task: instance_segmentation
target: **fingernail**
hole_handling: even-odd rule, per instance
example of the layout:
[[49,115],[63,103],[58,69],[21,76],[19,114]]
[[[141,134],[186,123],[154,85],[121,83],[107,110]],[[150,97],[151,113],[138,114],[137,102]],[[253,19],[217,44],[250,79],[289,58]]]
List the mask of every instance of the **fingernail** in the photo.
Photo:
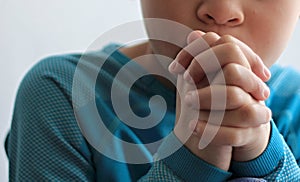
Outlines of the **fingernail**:
[[169,68],[168,68],[171,73],[180,73],[184,71],[183,65],[182,67],[176,60],[172,62],[169,66]]
[[194,82],[192,81],[192,77],[191,77],[189,72],[187,71],[186,71],[183,76],[184,80],[185,80],[190,83]]
[[267,67],[264,67],[264,74],[267,79],[269,79],[271,77],[271,73]]
[[174,60],[169,66],[168,68],[170,72],[176,72],[174,71],[176,67],[176,63],[177,64]]
[[268,98],[269,97],[270,91],[268,87],[266,85],[263,92],[264,98]]

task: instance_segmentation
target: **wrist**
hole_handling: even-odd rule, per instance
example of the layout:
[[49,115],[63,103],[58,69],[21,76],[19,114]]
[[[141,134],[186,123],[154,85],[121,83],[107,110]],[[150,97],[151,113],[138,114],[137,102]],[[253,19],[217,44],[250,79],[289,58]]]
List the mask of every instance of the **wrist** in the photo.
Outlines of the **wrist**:
[[258,157],[264,152],[268,145],[270,136],[271,128],[270,123],[268,123],[264,125],[259,126],[262,128],[260,133],[262,133],[257,137],[253,137],[254,140],[249,144],[241,147],[234,147],[233,150],[233,160],[243,162],[252,160]]
[[[225,181],[231,176],[230,172],[223,170],[215,166],[210,164],[193,154],[187,147],[183,146],[182,142],[177,137],[174,132],[164,139],[164,141],[159,148],[156,155],[156,160],[162,160],[164,164],[170,168],[174,173],[185,181],[197,182],[200,181]],[[174,145],[176,149],[178,146],[182,146],[180,148],[174,151]],[[170,154],[171,151],[171,156]]]
[[[184,146],[192,153],[204,161],[216,167],[225,171],[228,171],[230,164],[232,156],[232,146],[217,146],[209,145],[203,149],[199,149],[199,144],[200,138],[193,135],[188,138],[188,140],[184,142]],[[176,128],[174,131],[175,136],[182,142],[180,134],[176,132]]]
[[[213,146],[209,145],[205,148],[200,150],[198,147],[195,149],[189,145],[189,140],[185,146],[190,149],[192,153],[206,162],[212,165],[225,171],[228,171],[229,169],[232,157],[232,147],[230,146]],[[199,144],[199,139],[198,142]]]
[[270,140],[267,147],[263,153],[259,156],[253,160],[244,162],[232,161],[231,164],[231,168],[230,170],[238,176],[236,177],[249,176],[265,176],[271,173],[276,168],[277,168],[284,155],[284,140],[278,130],[274,122],[271,119],[271,133]]

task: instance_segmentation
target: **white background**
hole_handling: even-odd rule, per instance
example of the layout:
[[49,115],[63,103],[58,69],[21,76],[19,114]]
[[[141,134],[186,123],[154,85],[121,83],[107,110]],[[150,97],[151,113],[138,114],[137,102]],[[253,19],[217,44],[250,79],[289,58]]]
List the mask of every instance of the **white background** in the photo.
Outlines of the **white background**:
[[[48,55],[62,53],[78,51],[83,51],[98,37],[104,32],[115,26],[129,21],[141,19],[138,0],[94,0],[84,1],[64,0],[54,0],[50,1],[32,0],[27,1],[17,0],[2,0],[0,3],[0,51],[1,55],[0,62],[0,128],[0,181],[8,181],[8,164],[4,149],[4,140],[6,135],[9,130],[12,114],[14,100],[18,86],[22,78],[29,68],[40,59]],[[300,22],[299,20],[296,31],[287,49],[281,58],[279,62],[291,65],[300,70],[300,51],[299,47],[300,39]]]

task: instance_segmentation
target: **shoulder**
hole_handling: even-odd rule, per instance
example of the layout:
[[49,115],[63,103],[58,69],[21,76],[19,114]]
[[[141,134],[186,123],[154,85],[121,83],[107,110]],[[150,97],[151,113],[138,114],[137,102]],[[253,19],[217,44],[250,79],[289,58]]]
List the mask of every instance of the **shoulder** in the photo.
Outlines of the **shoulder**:
[[72,82],[72,78],[78,61],[81,54],[67,54],[65,55],[60,55],[50,56],[45,58],[41,60],[30,69],[23,78],[20,85],[18,89],[16,104],[21,103],[32,102],[37,99],[49,95],[53,94],[53,92],[57,92],[58,90],[64,94],[70,95]]
[[48,78],[49,77],[65,77],[68,75],[73,75],[76,69],[79,62],[83,62],[81,60],[85,58],[83,57],[88,57],[88,56],[93,53],[70,53],[68,54],[54,55],[46,57],[42,59],[36,64],[32,67],[26,75],[25,78],[28,77]]
[[[32,139],[37,140],[36,144],[44,145],[45,143],[50,142],[50,139],[45,136],[50,134],[53,139],[68,141],[76,146],[80,146],[83,140],[75,118],[72,97],[72,89],[74,76],[83,54],[66,54],[64,55],[57,55],[48,57],[43,59],[33,66],[25,76],[20,84],[15,102],[11,128],[11,135],[12,141],[19,140],[20,136],[25,135]],[[81,69],[85,70],[80,72],[89,72],[89,70]],[[89,52],[86,56],[93,56]],[[81,82],[87,82],[85,79]]]
[[[14,107],[10,133],[6,145],[10,163],[12,176],[17,179],[33,179],[37,178],[46,180],[46,178],[61,181],[66,178],[71,179],[80,178],[81,181],[87,178],[87,173],[92,174],[93,168],[90,156],[89,146],[86,142],[77,124],[71,101],[71,93],[73,76],[81,54],[68,54],[48,57],[40,61],[34,66],[30,70],[24,78],[19,88]],[[64,176],[58,175],[53,176],[44,174],[59,174],[64,170]],[[74,170],[78,175],[74,177]]]
[[[19,87],[15,103],[14,117],[13,120],[22,120],[22,124],[41,124],[44,118],[48,118],[45,121],[56,116],[64,114],[64,118],[71,117],[71,112],[67,111],[67,108],[69,108],[71,102],[72,84],[73,77],[78,61],[80,57],[80,54],[68,54],[64,55],[57,55],[48,57],[41,60],[30,69],[23,79]],[[58,121],[60,119],[54,118]]]
[[[31,90],[47,88],[52,86],[59,87],[61,91],[65,92],[69,96],[71,95],[72,87],[75,78],[80,78],[82,83],[86,83],[89,82],[85,79],[91,79],[91,74],[95,75],[95,74],[99,73],[99,69],[105,61],[111,59],[107,53],[103,50],[99,50],[99,51],[80,53],[67,54],[57,55],[50,56],[42,59],[30,69],[22,80],[19,90]],[[110,66],[115,63],[111,63]],[[110,72],[107,69],[106,72]],[[112,61],[106,61],[109,62],[114,62]]]
[[[49,106],[52,110],[60,107],[63,103],[72,106],[82,103],[80,99],[89,100],[97,98],[104,101],[108,96],[109,86],[112,81],[114,76],[123,65],[122,58],[117,55],[111,55],[119,48],[116,46],[107,46],[100,50],[82,53],[57,55],[47,57],[41,60],[30,69],[23,79],[18,89],[15,105],[18,109],[21,106],[34,108],[42,110],[46,112],[50,110]],[[45,106],[41,107],[42,103]]]
[[31,68],[22,81],[22,84],[30,82],[42,80],[53,79],[57,81],[61,81],[65,80],[68,76],[73,74],[75,70],[77,64],[80,57],[80,54],[68,54],[64,55],[59,55],[51,56],[44,58],[41,60]]

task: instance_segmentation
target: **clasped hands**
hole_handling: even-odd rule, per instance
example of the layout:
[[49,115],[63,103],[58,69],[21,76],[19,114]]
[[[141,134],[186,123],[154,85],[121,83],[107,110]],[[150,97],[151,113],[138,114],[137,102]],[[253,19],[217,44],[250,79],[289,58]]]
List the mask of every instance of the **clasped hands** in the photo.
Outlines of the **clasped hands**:
[[[169,71],[178,76],[177,90],[183,93],[177,94],[175,135],[181,140],[188,149],[203,160],[211,164],[224,170],[229,170],[231,160],[240,161],[248,161],[257,158],[266,148],[269,143],[271,111],[263,102],[269,97],[270,91],[265,82],[269,80],[271,76],[270,72],[261,59],[251,48],[241,41],[234,37],[229,35],[221,36],[212,32],[204,33],[200,31],[194,31],[187,37],[187,46],[180,51],[175,59],[169,66]],[[205,130],[217,131],[212,139],[204,149],[199,149],[199,142]],[[217,95],[226,92],[223,105],[216,102],[212,103],[212,94]],[[208,122],[209,115],[217,115],[221,113],[221,122]],[[191,113],[197,113],[196,116],[191,117]],[[212,62],[217,59],[218,65]],[[194,88],[189,86],[194,84]]]

